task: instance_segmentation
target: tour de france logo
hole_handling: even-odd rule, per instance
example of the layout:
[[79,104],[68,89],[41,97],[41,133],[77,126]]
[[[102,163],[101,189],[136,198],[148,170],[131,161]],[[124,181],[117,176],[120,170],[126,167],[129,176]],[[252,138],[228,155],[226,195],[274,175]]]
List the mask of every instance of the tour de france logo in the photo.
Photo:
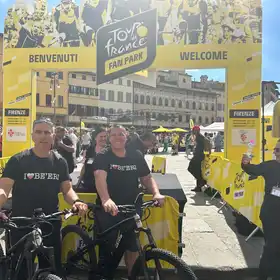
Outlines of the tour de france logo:
[[96,43],[97,59],[97,84],[108,82],[108,81],[146,69],[152,64],[156,56],[157,35],[156,22],[156,10],[154,9],[149,11],[139,14],[100,28],[97,33]]

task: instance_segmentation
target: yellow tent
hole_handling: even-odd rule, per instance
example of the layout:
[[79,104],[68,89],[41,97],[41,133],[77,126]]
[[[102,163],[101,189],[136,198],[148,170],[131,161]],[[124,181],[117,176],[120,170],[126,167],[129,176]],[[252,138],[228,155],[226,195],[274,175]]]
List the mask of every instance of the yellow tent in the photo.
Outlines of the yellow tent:
[[160,127],[152,131],[155,133],[158,133],[171,132],[170,130],[161,126]]
[[188,131],[181,128],[175,128],[171,130],[173,132],[184,133]]

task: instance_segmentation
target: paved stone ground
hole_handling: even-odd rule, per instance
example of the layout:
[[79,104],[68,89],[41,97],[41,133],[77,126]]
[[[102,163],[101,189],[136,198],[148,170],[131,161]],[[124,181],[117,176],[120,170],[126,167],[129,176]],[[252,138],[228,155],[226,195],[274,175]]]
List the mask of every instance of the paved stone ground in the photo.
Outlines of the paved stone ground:
[[[189,162],[183,153],[176,156],[167,155],[167,173],[175,173],[177,176],[188,199],[184,211],[186,215],[183,222],[183,235],[182,239],[186,246],[183,252],[183,260],[195,269],[202,279],[206,272],[215,274],[218,278],[218,272],[236,272],[234,279],[242,279],[244,275],[248,275],[256,273],[263,244],[263,239],[256,237],[251,238],[248,242],[245,242],[245,237],[238,234],[235,227],[235,219],[230,209],[223,209],[219,214],[217,210],[221,205],[220,199],[215,199],[210,202],[210,197],[203,193],[195,193],[191,191],[195,183],[193,176],[187,170]],[[151,163],[152,156],[148,156],[147,161]],[[239,277],[235,278],[238,273]],[[201,272],[205,269],[205,273]]]

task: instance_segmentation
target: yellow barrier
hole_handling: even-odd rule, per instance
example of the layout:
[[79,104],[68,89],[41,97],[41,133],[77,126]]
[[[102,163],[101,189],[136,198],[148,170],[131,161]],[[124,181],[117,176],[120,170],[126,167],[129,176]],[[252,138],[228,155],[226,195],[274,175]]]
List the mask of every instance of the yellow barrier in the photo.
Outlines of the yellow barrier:
[[10,158],[11,157],[2,157],[4,158],[0,158],[0,178],[2,175],[6,164]]
[[160,173],[164,175],[166,172],[166,158],[164,157],[158,156],[154,156],[152,160],[152,173]]
[[202,165],[202,173],[205,180],[207,180],[208,185],[219,192],[224,200],[226,202],[237,211],[244,216],[251,222],[259,227],[263,227],[259,218],[260,208],[262,204],[264,195],[264,181],[262,177],[255,178],[248,176],[241,168],[241,164],[232,162],[220,156],[212,155],[207,155]]
[[[179,235],[178,230],[179,208],[178,202],[174,198],[170,197],[166,197],[166,202],[163,208],[150,208],[151,214],[147,221],[144,222],[151,230],[157,245],[159,248],[163,248],[174,253],[174,254],[178,255],[178,249]],[[68,254],[72,251],[79,247],[81,242],[74,234],[62,242],[62,262],[65,262]],[[91,217],[87,217],[86,221],[76,216],[68,220],[63,222],[62,226],[64,227],[71,224],[75,224],[78,225],[88,232],[90,236],[92,235],[93,221]],[[79,197],[86,202],[94,203],[96,199],[96,194],[79,193]],[[62,194],[59,194],[59,204],[61,210],[70,207],[64,200]],[[143,245],[147,244],[146,236],[141,235],[141,244]],[[151,200],[153,196],[149,195],[145,195],[143,200]]]

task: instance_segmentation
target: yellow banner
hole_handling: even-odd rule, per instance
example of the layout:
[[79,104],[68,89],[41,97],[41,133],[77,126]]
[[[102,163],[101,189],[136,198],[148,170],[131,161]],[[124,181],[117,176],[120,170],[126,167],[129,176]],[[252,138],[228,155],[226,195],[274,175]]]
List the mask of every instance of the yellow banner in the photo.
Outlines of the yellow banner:
[[[178,228],[179,210],[179,206],[176,200],[170,197],[166,197],[165,204],[163,208],[150,208],[151,214],[147,221],[143,224],[151,229],[151,230],[157,245],[159,248],[163,248],[178,255],[178,249],[179,235]],[[78,225],[82,228],[92,236],[93,224],[94,223],[92,213],[89,212],[88,218],[85,220],[79,217],[75,216],[68,220],[63,221],[62,227],[73,224]],[[73,235],[71,239],[71,237],[63,241],[62,248],[62,260],[64,263],[67,258],[67,254],[72,250],[75,250],[79,244],[79,240],[76,240],[77,236]],[[86,202],[94,203],[96,199],[96,194],[90,193],[92,194],[86,193],[87,194],[79,193],[79,198]],[[62,194],[59,194],[59,204],[61,210],[69,208],[69,206],[64,200]],[[143,233],[141,236],[141,244],[144,246],[148,241],[145,235]],[[153,199],[151,195],[145,195],[144,198],[145,201]],[[145,216],[148,213],[144,213]]]
[[261,206],[263,201],[264,193],[264,180],[260,177],[256,179],[248,175],[242,170],[240,161],[237,163],[228,160],[220,156],[210,155],[212,156],[207,156],[202,166],[203,170],[203,177],[207,180],[207,184],[214,189],[219,191],[223,199],[238,212],[247,218],[251,222],[259,227],[262,227],[259,215]]

